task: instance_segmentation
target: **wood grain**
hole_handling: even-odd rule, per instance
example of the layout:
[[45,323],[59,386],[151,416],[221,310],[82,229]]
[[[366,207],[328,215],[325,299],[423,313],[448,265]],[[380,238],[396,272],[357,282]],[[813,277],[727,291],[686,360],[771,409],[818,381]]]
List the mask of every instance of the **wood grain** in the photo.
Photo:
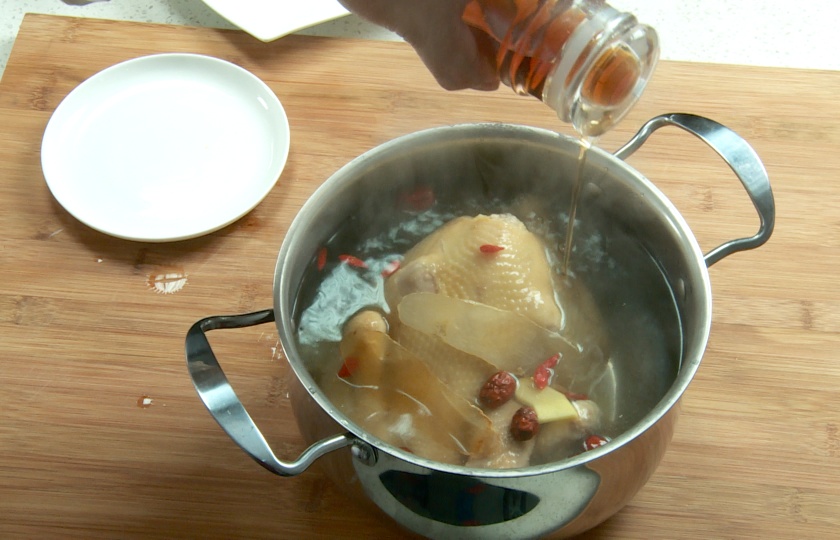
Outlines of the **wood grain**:
[[[275,254],[295,212],[318,184],[351,158],[391,138],[424,128],[460,122],[507,121],[567,131],[542,104],[502,90],[491,93],[441,91],[408,47],[399,43],[292,36],[267,45],[239,32],[27,15],[0,85],[0,339],[0,537],[389,538],[405,534],[380,515],[367,513],[338,493],[317,469],[291,479],[276,478],[248,459],[216,425],[194,393],[183,363],[183,338],[189,325],[206,315],[243,312],[271,306]],[[762,249],[733,256],[712,267],[714,322],[705,360],[682,403],[683,411],[672,446],[651,481],[623,511],[587,536],[596,538],[830,538],[840,528],[840,361],[840,293],[835,280],[840,261],[840,107],[840,73],[664,62],[639,106],[602,145],[614,150],[646,119],[663,112],[690,112],[711,117],[740,132],[761,154],[773,182],[778,214],[775,236]],[[117,240],[92,231],[68,215],[51,197],[40,170],[40,140],[51,113],[68,92],[93,73],[122,60],[157,52],[198,52],[233,61],[263,78],[284,102],[292,128],[291,158],[276,188],[256,209],[235,224],[200,239],[169,244],[147,244]],[[630,162],[662,188],[686,217],[704,249],[755,230],[758,220],[734,176],[712,151],[681,131],[661,130]],[[290,376],[272,327],[264,326],[212,336],[238,392],[280,455],[294,455],[303,447],[285,395]],[[187,273],[187,285],[175,294],[158,294],[148,285],[149,275],[174,267]]]

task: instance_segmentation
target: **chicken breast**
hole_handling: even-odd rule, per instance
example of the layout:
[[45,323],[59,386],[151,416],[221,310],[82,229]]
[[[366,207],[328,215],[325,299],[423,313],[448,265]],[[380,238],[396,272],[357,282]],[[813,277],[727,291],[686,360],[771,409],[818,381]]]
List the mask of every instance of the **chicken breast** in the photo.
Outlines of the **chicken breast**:
[[528,230],[522,222],[511,214],[458,217],[432,233],[407,252],[400,269],[385,285],[385,297],[389,306],[396,307],[404,296],[416,292],[431,292],[462,300],[469,300],[523,315],[548,330],[557,331],[563,329],[564,315],[555,297],[555,278],[542,240]]

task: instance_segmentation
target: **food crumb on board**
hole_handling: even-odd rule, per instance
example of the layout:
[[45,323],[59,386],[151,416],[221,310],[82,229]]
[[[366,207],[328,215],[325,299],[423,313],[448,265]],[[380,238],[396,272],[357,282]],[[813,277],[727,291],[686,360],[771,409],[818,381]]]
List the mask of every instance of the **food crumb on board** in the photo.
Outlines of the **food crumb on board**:
[[187,282],[187,275],[183,268],[161,268],[156,272],[148,275],[147,284],[150,289],[160,294],[173,294],[183,289]]

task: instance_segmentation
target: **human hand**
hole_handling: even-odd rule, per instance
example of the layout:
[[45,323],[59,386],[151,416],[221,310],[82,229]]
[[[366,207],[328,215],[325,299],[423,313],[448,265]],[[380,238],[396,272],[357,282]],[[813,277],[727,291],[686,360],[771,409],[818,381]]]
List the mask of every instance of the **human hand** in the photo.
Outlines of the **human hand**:
[[494,46],[487,36],[464,23],[460,17],[468,0],[338,0],[346,8],[373,23],[384,27],[398,34],[413,47],[437,81],[444,89],[453,90],[469,88],[481,90],[495,90],[500,82],[493,63]]

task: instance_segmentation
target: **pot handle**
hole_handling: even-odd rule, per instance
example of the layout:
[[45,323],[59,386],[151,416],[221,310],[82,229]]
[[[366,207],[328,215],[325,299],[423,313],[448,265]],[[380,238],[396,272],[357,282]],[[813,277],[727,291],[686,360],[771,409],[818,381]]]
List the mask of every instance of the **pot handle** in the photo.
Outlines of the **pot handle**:
[[743,138],[730,129],[712,120],[696,115],[681,113],[672,113],[655,117],[642,126],[635,136],[614,154],[617,158],[624,160],[637,150],[655,130],[665,126],[675,126],[691,133],[702,140],[724,159],[744,186],[760,218],[760,228],[754,236],[733,240],[722,244],[705,255],[706,266],[710,266],[732,253],[758,247],[765,243],[773,232],[775,220],[775,204],[767,172],[755,151]]
[[242,315],[209,317],[196,322],[188,331],[185,342],[186,361],[188,370],[198,394],[211,414],[223,429],[240,447],[263,467],[281,476],[294,476],[300,474],[321,456],[329,452],[351,445],[355,447],[360,441],[348,433],[321,440],[307,448],[296,460],[289,462],[278,459],[273,452],[232,388],[207,340],[206,332],[218,329],[242,328],[275,321],[274,311],[269,309]]

